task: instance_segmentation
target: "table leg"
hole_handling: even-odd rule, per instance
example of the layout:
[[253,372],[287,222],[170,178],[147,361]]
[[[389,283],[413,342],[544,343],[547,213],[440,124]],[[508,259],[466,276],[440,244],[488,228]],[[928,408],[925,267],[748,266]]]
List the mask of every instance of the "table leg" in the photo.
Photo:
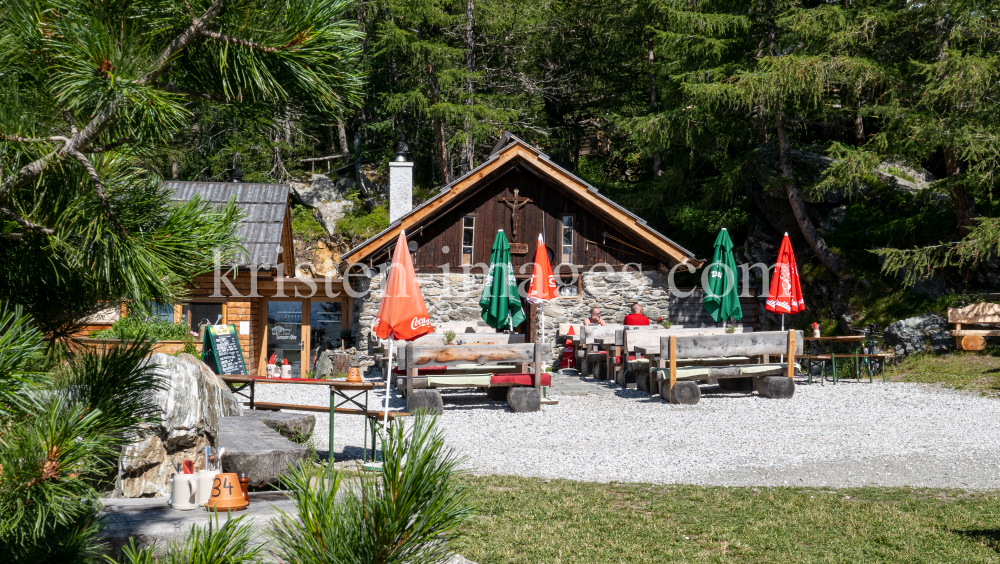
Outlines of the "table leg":
[[336,396],[332,386],[330,390],[330,453],[327,457],[327,461],[331,464],[333,464],[333,414],[335,409],[336,403]]
[[835,353],[831,352],[831,361],[833,376],[833,384],[837,384],[838,377],[837,366],[836,367]]
[[255,382],[251,379],[250,386],[250,409],[254,409],[255,393]]

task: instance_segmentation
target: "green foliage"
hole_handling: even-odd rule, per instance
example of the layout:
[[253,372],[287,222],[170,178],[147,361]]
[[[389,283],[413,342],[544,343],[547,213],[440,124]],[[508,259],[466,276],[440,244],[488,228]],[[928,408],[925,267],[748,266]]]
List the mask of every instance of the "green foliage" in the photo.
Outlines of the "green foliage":
[[457,480],[456,474],[460,461],[444,442],[443,436],[436,430],[433,416],[417,414],[408,433],[401,425],[394,425],[383,451],[383,472],[374,474],[362,473],[357,486],[341,491],[343,474],[327,465],[315,473],[303,466],[296,467],[283,481],[295,501],[297,515],[282,514],[274,525],[275,553],[279,558],[304,564],[336,562],[427,563],[442,561],[451,551],[451,542],[457,538],[459,527],[473,515],[466,490]]
[[346,212],[344,218],[337,223],[337,232],[347,238],[360,241],[364,240],[387,228],[389,224],[387,207],[381,206],[375,206],[370,212],[365,210],[365,207],[356,194],[348,197],[354,203]]
[[172,340],[178,340],[182,341],[191,339],[190,329],[185,323],[175,323],[159,319],[145,317],[141,313],[133,312],[114,322],[110,328],[93,332],[90,337],[103,339],[141,340],[150,339],[155,341]]
[[311,208],[297,204],[293,204],[291,210],[292,231],[295,238],[305,240],[315,240],[325,236],[326,231],[316,218],[314,210]]
[[444,332],[443,336],[444,338],[444,344],[448,345],[452,343],[456,336],[456,332],[449,330]]
[[[73,357],[57,378],[35,374],[26,379],[23,369],[0,373],[0,390],[18,397],[14,401],[2,396],[4,410],[0,414],[0,428],[4,429],[0,447],[0,549],[10,563],[69,562],[96,562],[101,545],[97,538],[99,498],[118,458],[118,447],[131,438],[140,424],[155,421],[152,395],[161,386],[155,367],[146,362],[149,344],[127,343],[101,356],[90,354]],[[37,331],[23,327],[24,319],[3,316],[7,338],[0,340],[0,362],[18,361],[28,368],[41,357]]]
[[167,547],[165,556],[161,559],[155,557],[156,545],[139,549],[131,538],[129,545],[123,548],[117,560],[107,559],[113,564],[237,564],[258,562],[264,546],[257,541],[250,522],[245,522],[245,515],[237,518],[227,518],[221,525],[217,511],[209,520],[209,525],[205,527],[193,523],[183,541],[175,545]]

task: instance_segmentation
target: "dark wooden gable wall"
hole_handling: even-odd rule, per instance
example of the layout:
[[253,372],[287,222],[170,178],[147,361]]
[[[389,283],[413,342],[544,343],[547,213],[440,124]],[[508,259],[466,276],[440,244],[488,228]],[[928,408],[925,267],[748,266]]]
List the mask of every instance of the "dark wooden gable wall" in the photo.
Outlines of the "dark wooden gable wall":
[[[634,263],[642,264],[644,268],[655,267],[659,262],[656,258],[633,247],[642,247],[642,243],[632,240],[609,224],[606,219],[585,209],[565,192],[521,166],[515,166],[484,184],[480,189],[452,208],[434,217],[407,233],[408,240],[418,248],[412,255],[416,270],[424,272],[439,272],[447,262],[451,271],[461,271],[461,244],[463,217],[472,215],[475,219],[473,263],[488,263],[494,238],[498,229],[504,229],[510,242],[527,244],[527,254],[512,254],[512,262],[519,275],[521,265],[533,262],[537,237],[540,232],[544,233],[546,245],[552,251],[554,267],[561,262],[561,224],[563,215],[574,215],[575,221],[573,263],[586,267],[606,263],[619,269],[624,265]],[[532,200],[519,210],[519,229],[516,242],[512,240],[511,209],[497,198],[512,198],[516,188],[521,196]],[[384,251],[373,257],[375,265],[389,259],[388,251]],[[530,275],[530,269],[526,268],[524,274]],[[563,269],[568,276],[569,269]]]

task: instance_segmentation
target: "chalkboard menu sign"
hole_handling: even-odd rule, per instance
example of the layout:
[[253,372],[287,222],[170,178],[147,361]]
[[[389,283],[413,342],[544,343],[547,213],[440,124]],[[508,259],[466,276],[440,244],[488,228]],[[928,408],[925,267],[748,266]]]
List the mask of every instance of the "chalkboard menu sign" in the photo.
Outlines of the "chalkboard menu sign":
[[225,375],[248,375],[236,328],[232,323],[228,325],[215,325],[206,327],[203,340],[202,359],[216,374]]

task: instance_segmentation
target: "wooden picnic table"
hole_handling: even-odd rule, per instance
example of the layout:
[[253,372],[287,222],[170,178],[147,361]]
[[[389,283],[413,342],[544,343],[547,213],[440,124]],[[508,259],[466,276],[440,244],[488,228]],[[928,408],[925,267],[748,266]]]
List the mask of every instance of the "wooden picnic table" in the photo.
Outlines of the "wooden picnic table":
[[[239,375],[219,375],[235,394],[249,387],[249,395],[239,394],[249,398],[248,405],[250,409],[258,408],[268,410],[289,409],[299,411],[312,411],[329,413],[329,457],[332,462],[334,449],[335,413],[358,415],[364,415],[372,431],[373,455],[375,448],[375,429],[379,418],[384,417],[384,412],[368,410],[368,392],[376,386],[375,382],[349,382],[344,379],[331,380],[295,378],[289,379],[273,378]],[[262,402],[255,402],[255,384],[328,386],[330,391],[330,402],[328,407]],[[367,459],[367,434],[366,432],[364,450]],[[390,412],[389,420],[396,418]],[[343,407],[349,405],[354,407]]]

